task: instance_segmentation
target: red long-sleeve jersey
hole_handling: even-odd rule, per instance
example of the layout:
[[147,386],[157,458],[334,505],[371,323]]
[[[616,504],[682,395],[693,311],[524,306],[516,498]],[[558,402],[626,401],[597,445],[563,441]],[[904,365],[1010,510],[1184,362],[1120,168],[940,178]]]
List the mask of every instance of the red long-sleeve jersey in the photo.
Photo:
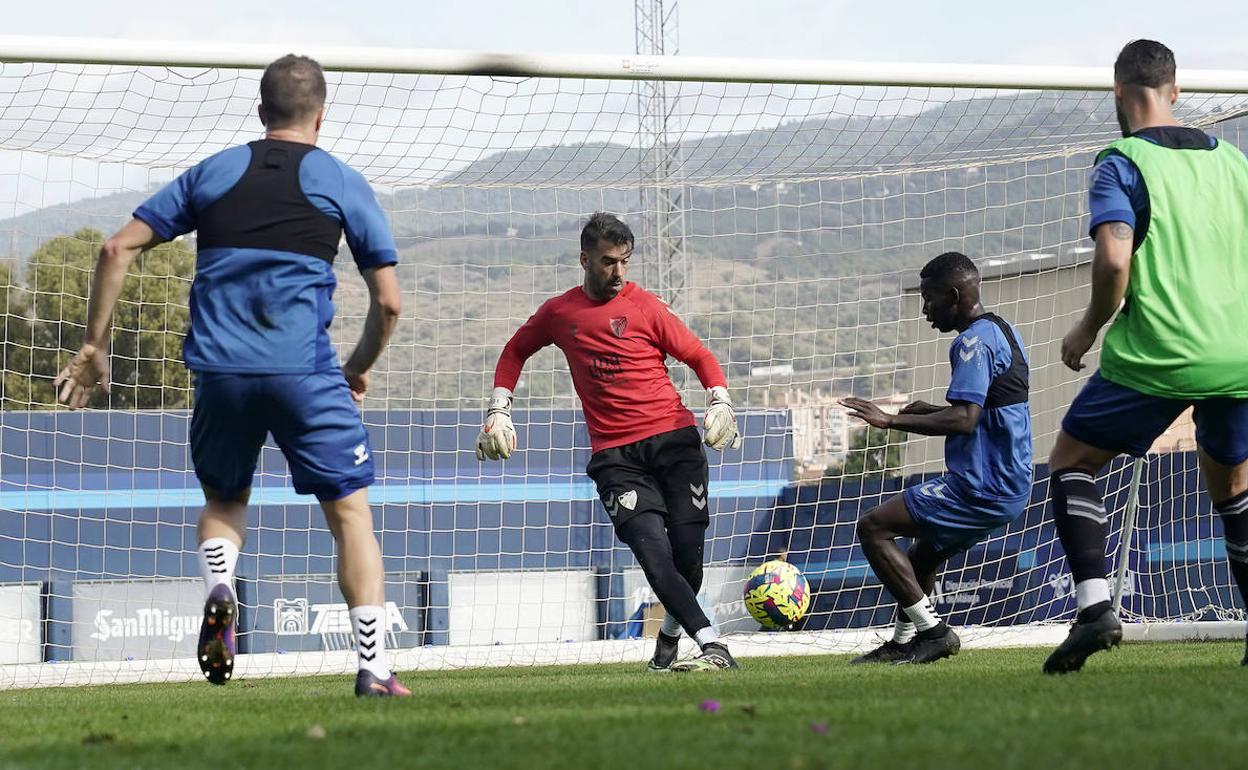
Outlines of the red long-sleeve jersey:
[[622,445],[695,424],[693,414],[684,406],[669,377],[665,361],[668,355],[689,365],[704,387],[726,386],[725,376],[715,357],[661,300],[630,281],[615,297],[605,302],[591,300],[579,286],[545,302],[516,332],[503,349],[496,368],[494,386],[514,389],[526,360],[543,347],[553,343],[565,353],[576,391],[583,406],[593,452]]

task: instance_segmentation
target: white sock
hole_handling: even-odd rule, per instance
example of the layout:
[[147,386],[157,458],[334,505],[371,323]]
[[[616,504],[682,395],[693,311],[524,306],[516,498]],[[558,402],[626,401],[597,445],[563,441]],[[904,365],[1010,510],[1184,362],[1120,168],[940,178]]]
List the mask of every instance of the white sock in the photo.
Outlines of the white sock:
[[205,596],[218,585],[225,584],[234,592],[234,574],[239,552],[238,546],[225,537],[208,538],[200,544],[198,550],[199,563],[205,586]]
[[680,624],[671,613],[666,613],[661,626],[661,632],[667,636],[672,637],[680,637],[682,629]]
[[937,626],[940,622],[940,618],[935,612],[927,597],[922,597],[918,603],[904,608],[904,613],[914,624],[917,631],[921,632]]
[[350,608],[349,612],[360,669],[369,671],[382,680],[388,679],[391,675],[385,650],[385,639],[387,628],[385,607],[372,605],[363,605]]
[[703,648],[709,644],[718,642],[720,638],[714,626],[712,625],[699,630],[694,635],[695,640],[699,646]]
[[1101,602],[1107,602],[1111,600],[1108,580],[1104,578],[1092,578],[1077,583],[1075,587],[1076,592],[1077,608],[1081,610]]
[[915,624],[909,621],[904,613],[899,613],[895,623],[892,641],[899,644],[906,644],[915,637],[917,632]]

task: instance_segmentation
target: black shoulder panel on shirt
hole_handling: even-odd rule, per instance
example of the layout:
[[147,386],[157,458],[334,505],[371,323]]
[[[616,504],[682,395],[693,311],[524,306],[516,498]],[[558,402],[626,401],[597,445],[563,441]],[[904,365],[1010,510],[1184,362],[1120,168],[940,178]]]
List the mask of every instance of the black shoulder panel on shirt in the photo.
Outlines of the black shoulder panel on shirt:
[[988,319],[997,326],[1005,337],[1011,351],[1011,362],[1009,368],[991,382],[985,400],[984,409],[996,408],[1026,402],[1029,396],[1029,368],[1012,330],[1004,320],[992,313],[986,313],[978,318]]
[[1206,133],[1200,129],[1181,126],[1156,126],[1144,128],[1131,135],[1151,140],[1159,146],[1171,149],[1213,150],[1215,146],[1214,140]]
[[249,143],[251,158],[248,168],[233,188],[206,208],[199,218],[198,248],[246,248],[275,250],[309,255],[332,263],[337,255],[342,229],[340,222],[321,211],[309,201],[300,185],[299,172],[302,159],[314,149],[313,145],[267,139]]

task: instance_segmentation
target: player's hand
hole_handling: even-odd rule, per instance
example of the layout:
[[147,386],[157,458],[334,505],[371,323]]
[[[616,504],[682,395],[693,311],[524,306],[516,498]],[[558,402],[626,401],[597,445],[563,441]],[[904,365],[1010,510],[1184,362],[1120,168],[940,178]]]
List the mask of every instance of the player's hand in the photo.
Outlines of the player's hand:
[[362,403],[368,388],[368,376],[367,372],[355,372],[344,365],[343,374],[349,387],[353,400],[357,403]]
[[85,343],[79,351],[61,371],[53,381],[54,389],[58,390],[58,400],[72,409],[78,409],[86,406],[98,384],[106,393],[110,391],[110,364],[107,350]]
[[1096,341],[1096,332],[1087,330],[1081,321],[1067,333],[1061,342],[1061,354],[1062,362],[1073,371],[1080,371],[1087,366],[1081,362],[1083,357]]
[[907,414],[924,415],[931,414],[941,411],[946,407],[931,404],[922,400],[918,400],[910,403],[899,410],[899,414]]
[[734,449],[740,448],[742,442],[730,396],[726,388],[722,386],[715,386],[708,391],[709,402],[703,419],[704,441],[708,447],[721,452],[730,445]]
[[495,388],[489,403],[486,418],[476,441],[476,456],[479,461],[489,460],[508,459],[517,445],[517,438],[510,414],[512,397],[511,391],[505,388]]
[[840,404],[849,410],[849,415],[860,419],[873,427],[886,429],[892,426],[893,415],[888,414],[871,401],[855,397],[849,397],[839,400]]

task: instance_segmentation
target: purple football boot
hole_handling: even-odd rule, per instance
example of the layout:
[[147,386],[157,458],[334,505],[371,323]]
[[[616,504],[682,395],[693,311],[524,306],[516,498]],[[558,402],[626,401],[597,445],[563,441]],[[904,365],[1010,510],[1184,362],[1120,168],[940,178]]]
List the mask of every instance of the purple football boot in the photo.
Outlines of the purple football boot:
[[197,656],[200,668],[209,682],[218,685],[225,685],[231,679],[236,651],[235,628],[237,613],[237,602],[229,585],[221,584],[212,588],[206,601],[197,650]]
[[407,697],[412,695],[411,691],[398,680],[396,675],[392,673],[388,679],[382,680],[369,671],[362,669],[358,671],[355,687],[355,694],[359,697]]

